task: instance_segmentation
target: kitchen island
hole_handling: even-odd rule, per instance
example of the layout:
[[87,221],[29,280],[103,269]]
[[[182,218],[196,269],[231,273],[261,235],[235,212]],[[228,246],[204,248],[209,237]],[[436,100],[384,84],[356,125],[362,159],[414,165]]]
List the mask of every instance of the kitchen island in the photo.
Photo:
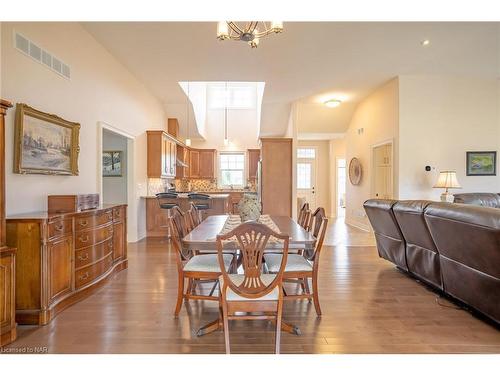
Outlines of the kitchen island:
[[[149,237],[160,237],[168,235],[168,211],[159,207],[159,203],[154,195],[140,197],[146,200],[146,235]],[[219,193],[215,194],[209,194],[211,208],[205,212],[202,212],[202,219],[206,218],[207,216],[225,214],[229,213],[229,194],[224,194]],[[179,193],[176,199],[180,208],[184,213],[190,209],[190,201],[187,194],[183,193]]]

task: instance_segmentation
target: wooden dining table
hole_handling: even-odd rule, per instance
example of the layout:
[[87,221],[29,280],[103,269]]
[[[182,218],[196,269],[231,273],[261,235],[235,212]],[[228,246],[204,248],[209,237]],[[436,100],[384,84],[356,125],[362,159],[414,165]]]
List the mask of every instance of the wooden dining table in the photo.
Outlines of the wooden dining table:
[[[216,238],[223,228],[229,216],[230,215],[214,215],[208,217],[183,238],[183,245],[186,249],[202,251],[211,250],[216,251]],[[289,250],[298,249],[312,250],[314,248],[315,238],[311,233],[307,231],[291,218],[286,216],[271,216],[271,218],[277,226],[282,234],[288,234],[290,238],[289,241]],[[219,318],[198,329],[197,335],[201,336],[217,330],[222,329],[222,320]],[[282,330],[291,333],[300,334],[300,328],[282,320]],[[269,241],[265,251],[278,251],[282,245],[278,242],[273,242]],[[230,250],[237,249],[237,244],[233,241],[224,243],[224,249]]]

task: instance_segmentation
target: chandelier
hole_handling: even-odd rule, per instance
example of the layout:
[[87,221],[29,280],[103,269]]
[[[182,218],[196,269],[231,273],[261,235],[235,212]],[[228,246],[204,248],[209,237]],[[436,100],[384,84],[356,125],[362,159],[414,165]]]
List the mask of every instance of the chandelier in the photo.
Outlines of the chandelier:
[[245,22],[225,21],[219,21],[217,28],[217,39],[222,41],[227,39],[243,41],[248,43],[253,48],[257,48],[260,39],[273,33],[281,33],[283,30],[283,22],[279,21],[268,22],[258,21]]

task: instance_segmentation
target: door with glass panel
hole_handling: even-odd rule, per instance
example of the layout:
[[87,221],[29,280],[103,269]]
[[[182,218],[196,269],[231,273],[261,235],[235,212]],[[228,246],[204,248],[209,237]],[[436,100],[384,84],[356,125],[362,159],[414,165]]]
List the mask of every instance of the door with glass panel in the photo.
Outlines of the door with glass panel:
[[392,143],[385,144],[373,147],[373,156],[372,154],[373,165],[372,197],[382,199],[393,199],[393,178],[392,155]]
[[297,148],[297,198],[304,198],[309,204],[312,211],[316,208],[316,150],[313,148]]

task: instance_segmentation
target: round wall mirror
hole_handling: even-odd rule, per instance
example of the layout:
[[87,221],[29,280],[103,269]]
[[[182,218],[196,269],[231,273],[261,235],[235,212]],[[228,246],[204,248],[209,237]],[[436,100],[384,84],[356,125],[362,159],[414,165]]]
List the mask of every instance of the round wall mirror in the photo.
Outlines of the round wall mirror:
[[357,158],[352,158],[349,164],[349,169],[348,173],[349,175],[349,179],[352,185],[358,185],[361,181],[362,173],[362,169],[361,164]]

